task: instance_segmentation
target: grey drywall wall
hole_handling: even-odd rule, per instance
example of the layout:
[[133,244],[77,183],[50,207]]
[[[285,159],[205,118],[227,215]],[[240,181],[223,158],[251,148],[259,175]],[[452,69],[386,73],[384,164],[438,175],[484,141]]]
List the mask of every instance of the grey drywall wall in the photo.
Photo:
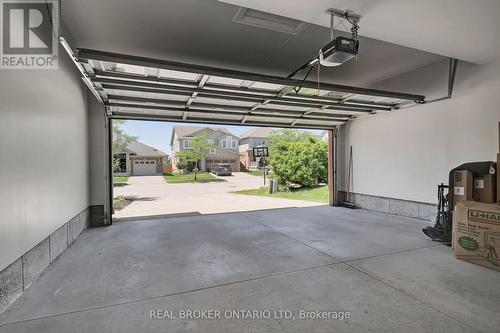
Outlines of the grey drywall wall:
[[[339,139],[339,180],[340,190],[347,190],[347,163],[349,146],[353,146],[353,160],[352,191],[364,194],[424,202],[436,203],[437,185],[442,182],[447,184],[449,170],[463,163],[472,161],[495,160],[498,149],[498,121],[500,121],[500,58],[493,62],[482,66],[459,62],[453,99],[438,102],[357,119],[342,127]],[[423,93],[432,98],[446,94],[447,72],[447,61],[425,67],[376,84],[374,88]]]
[[60,49],[59,70],[0,70],[0,271],[48,236],[80,212],[87,208],[89,203],[88,174],[88,137],[86,107],[86,89],[74,65],[64,51]]
[[90,205],[105,205],[105,196],[107,192],[106,183],[106,168],[105,133],[105,111],[102,105],[96,99],[93,94],[89,93],[88,96],[88,116],[89,126],[88,130],[89,136],[89,145],[90,189]]

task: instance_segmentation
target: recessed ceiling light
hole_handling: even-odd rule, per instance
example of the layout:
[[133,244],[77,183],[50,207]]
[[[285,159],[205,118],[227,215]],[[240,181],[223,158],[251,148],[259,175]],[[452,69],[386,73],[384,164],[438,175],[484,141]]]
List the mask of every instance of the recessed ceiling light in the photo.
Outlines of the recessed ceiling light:
[[309,24],[299,20],[298,20],[252,9],[241,7],[240,8],[233,20],[233,22],[265,29],[289,34],[294,35],[300,34]]

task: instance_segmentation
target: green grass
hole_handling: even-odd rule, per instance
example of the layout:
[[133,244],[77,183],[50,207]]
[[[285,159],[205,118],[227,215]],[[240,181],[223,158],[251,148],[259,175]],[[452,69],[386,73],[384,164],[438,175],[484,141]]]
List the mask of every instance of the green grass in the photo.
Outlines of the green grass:
[[115,211],[118,211],[126,207],[127,206],[132,203],[133,199],[129,198],[131,197],[118,196],[113,198],[113,207]]
[[115,187],[124,186],[128,184],[128,176],[114,176],[113,179],[113,186]]
[[224,182],[225,180],[216,177],[209,173],[203,173],[197,174],[197,178],[195,182],[194,177],[194,173],[186,174],[180,174],[174,173],[176,174],[165,174],[164,177],[167,183],[177,184],[182,183],[197,183],[220,182]]
[[319,187],[310,189],[304,189],[292,191],[282,191],[272,194],[270,194],[267,187],[262,187],[258,189],[243,190],[230,192],[232,193],[246,195],[253,195],[271,197],[289,199],[310,201],[322,203],[328,203],[328,187],[326,186]]
[[125,198],[125,197],[122,196],[118,196],[113,198],[113,202],[114,204],[118,204],[124,202]]
[[255,171],[250,171],[244,173],[254,176],[258,176],[262,177],[263,175],[263,171],[259,170],[253,170]]
[[[254,176],[263,177],[263,171],[261,170],[256,170],[252,171],[247,171],[244,173],[250,175]],[[268,178],[272,178],[272,172],[270,172],[266,175],[266,179]]]

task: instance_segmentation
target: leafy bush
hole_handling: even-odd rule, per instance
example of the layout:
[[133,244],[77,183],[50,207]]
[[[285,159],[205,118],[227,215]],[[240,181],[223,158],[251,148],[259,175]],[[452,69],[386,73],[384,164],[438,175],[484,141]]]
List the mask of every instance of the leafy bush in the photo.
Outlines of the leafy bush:
[[316,186],[320,183],[327,182],[328,171],[328,150],[326,142],[311,140],[312,141],[290,142],[279,142],[273,147],[272,162],[273,171],[275,176],[278,180],[279,184],[287,188],[294,187],[311,187]]
[[187,166],[187,161],[184,159],[182,158],[178,160],[176,164],[176,168],[179,170],[184,170]]
[[284,142],[288,143],[295,142],[317,142],[316,138],[309,132],[305,131],[299,131],[292,129],[280,129],[278,130],[274,130],[270,135],[267,140],[267,144],[269,148],[269,152],[270,156],[268,160],[271,164],[273,156],[276,154],[276,147],[279,143]]

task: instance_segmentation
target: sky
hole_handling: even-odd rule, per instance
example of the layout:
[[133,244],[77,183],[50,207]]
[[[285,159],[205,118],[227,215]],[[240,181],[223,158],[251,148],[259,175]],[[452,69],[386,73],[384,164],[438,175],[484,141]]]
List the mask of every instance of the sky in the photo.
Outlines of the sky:
[[[138,137],[138,141],[145,144],[161,150],[167,154],[171,154],[170,137],[174,123],[169,122],[155,121],[149,121],[127,120],[122,128],[127,134]],[[233,134],[239,136],[252,127],[246,126],[234,126],[197,124],[193,123],[175,123],[177,125],[197,126],[204,127],[208,126],[213,127],[224,127]],[[311,130],[310,132],[319,133],[322,131]]]

